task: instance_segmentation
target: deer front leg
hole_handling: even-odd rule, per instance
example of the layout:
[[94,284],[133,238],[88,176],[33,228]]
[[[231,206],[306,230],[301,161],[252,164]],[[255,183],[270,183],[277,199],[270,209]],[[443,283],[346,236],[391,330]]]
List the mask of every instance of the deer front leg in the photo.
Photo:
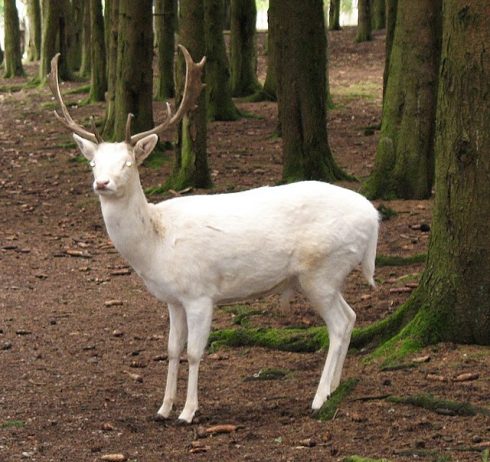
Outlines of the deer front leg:
[[187,336],[187,323],[184,308],[180,305],[172,305],[168,305],[170,328],[168,342],[168,364],[167,379],[163,403],[157,413],[159,417],[168,418],[172,409],[175,399],[177,390],[178,368],[179,370],[180,357],[184,348]]
[[187,350],[187,355],[189,370],[187,396],[184,408],[178,420],[187,423],[191,423],[198,408],[198,381],[199,365],[207,343],[211,326],[213,307],[211,300],[203,299],[185,305],[188,329]]

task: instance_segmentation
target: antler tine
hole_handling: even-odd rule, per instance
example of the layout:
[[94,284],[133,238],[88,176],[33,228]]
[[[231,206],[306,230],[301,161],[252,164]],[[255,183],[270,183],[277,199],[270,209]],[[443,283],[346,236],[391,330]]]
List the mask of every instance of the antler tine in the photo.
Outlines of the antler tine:
[[54,113],[57,119],[67,128],[83,138],[96,143],[100,142],[96,134],[91,132],[74,122],[70,115],[66,106],[63,101],[59,85],[58,70],[58,64],[60,53],[58,53],[51,59],[51,71],[48,75],[47,78],[48,85],[59,106],[62,113],[61,117],[55,109]]
[[126,125],[125,134],[125,141],[127,144],[131,144],[131,123],[134,116],[132,113],[128,113]]
[[93,115],[90,118],[92,131],[96,138],[97,142],[99,144],[103,142],[103,140],[97,128],[95,123],[95,119]]
[[138,141],[146,136],[153,134],[159,135],[167,129],[176,125],[183,118],[185,114],[193,110],[197,107],[197,102],[200,94],[204,86],[201,81],[202,74],[206,59],[204,56],[199,63],[195,63],[187,49],[182,45],[178,44],[178,48],[182,51],[186,64],[186,73],[184,89],[182,100],[178,109],[173,115],[169,104],[167,102],[167,118],[159,125],[150,130],[131,136],[131,144],[133,145]]

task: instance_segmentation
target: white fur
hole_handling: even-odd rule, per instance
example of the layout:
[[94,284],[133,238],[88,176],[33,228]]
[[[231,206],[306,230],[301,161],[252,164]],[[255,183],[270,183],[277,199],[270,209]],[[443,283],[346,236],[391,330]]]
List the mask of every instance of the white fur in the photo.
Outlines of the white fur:
[[343,365],[356,315],[342,297],[340,290],[346,275],[359,263],[367,279],[373,285],[374,262],[378,232],[378,212],[364,197],[347,189],[320,182],[303,182],[274,187],[265,187],[238,193],[194,196],[171,199],[155,205],[147,202],[141,186],[136,166],[151,152],[156,141],[154,134],[142,140],[132,149],[124,143],[95,145],[74,135],[82,152],[94,163],[94,189],[99,181],[107,185],[105,190],[97,190],[107,231],[116,248],[142,278],[150,292],[160,300],[168,304],[170,323],[168,346],[169,365],[165,396],[158,414],[165,418],[169,417],[176,395],[179,359],[186,342],[189,368],[187,399],[179,419],[191,423],[198,406],[197,391],[199,366],[210,332],[213,308],[216,304],[229,303],[272,293],[282,293],[282,306],[289,304],[291,293],[301,289],[327,324],[330,340],[329,351],[312,407],[318,410],[339,384]]

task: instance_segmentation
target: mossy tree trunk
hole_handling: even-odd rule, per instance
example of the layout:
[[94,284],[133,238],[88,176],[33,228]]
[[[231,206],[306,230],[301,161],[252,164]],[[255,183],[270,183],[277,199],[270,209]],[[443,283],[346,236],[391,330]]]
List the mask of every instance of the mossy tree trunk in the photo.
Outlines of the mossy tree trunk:
[[204,20],[206,47],[205,45],[206,65],[206,86],[207,108],[208,120],[237,120],[239,117],[239,113],[232,99],[230,81],[230,71],[223,33],[224,17],[224,0],[204,0]]
[[39,79],[42,85],[46,82],[46,77],[50,70],[50,62],[52,58],[56,53],[60,52],[61,54],[59,73],[61,80],[72,80],[72,74],[69,65],[69,50],[68,33],[69,23],[66,16],[67,13],[65,1],[55,0],[43,0],[42,23],[41,58],[39,72]]
[[106,61],[105,35],[104,30],[104,21],[102,11],[102,5],[101,0],[90,0],[91,37],[91,80],[89,100],[93,102],[98,101],[104,101],[107,88]]
[[90,2],[85,0],[82,4],[82,20],[81,43],[81,60],[80,64],[79,75],[84,78],[90,77],[91,57],[91,31],[90,8]]
[[358,0],[358,21],[356,38],[356,42],[361,42],[368,41],[372,40],[371,14],[371,0]]
[[152,98],[152,84],[153,30],[149,26],[152,22],[152,0],[141,0],[137,2],[130,0],[119,0],[118,46],[115,97],[115,110],[114,139],[119,140],[124,140],[125,134],[125,129],[128,113],[134,114],[133,129],[134,133],[145,131],[153,127]]
[[329,13],[329,18],[328,29],[331,30],[337,30],[335,31],[341,30],[340,23],[340,12],[341,0],[330,0]]
[[444,0],[442,51],[437,106],[437,121],[435,147],[436,155],[436,192],[427,264],[418,289],[407,303],[418,307],[417,315],[400,333],[382,347],[382,351],[402,353],[412,348],[443,341],[490,345],[490,188],[488,180],[490,176],[490,67],[490,57],[485,49],[490,40],[488,21],[489,6],[487,0],[475,0],[470,3],[463,0]]
[[4,64],[3,63],[4,53],[2,48],[0,44],[0,65]]
[[175,96],[174,77],[175,34],[177,23],[177,0],[156,0],[155,5],[155,23],[158,63],[158,75],[156,87],[156,100],[165,100]]
[[383,77],[383,99],[385,94],[388,77],[391,54],[396,23],[397,10],[398,0],[386,0],[386,7],[385,11],[386,19],[386,27],[385,50],[385,61]]
[[382,127],[373,171],[365,186],[365,192],[371,198],[387,198],[421,199],[430,197],[433,182],[434,162],[433,144],[436,104],[437,78],[440,50],[440,33],[441,0],[421,0],[416,2],[401,1],[398,5],[397,22],[390,61],[390,66],[386,91],[384,99]]
[[117,68],[118,31],[119,15],[119,0],[106,0],[105,6],[106,24],[107,78],[106,109],[104,125],[102,132],[103,138],[108,140],[113,139],[114,135],[115,112],[114,108],[115,102],[115,95]]
[[28,31],[27,52],[26,56],[28,61],[36,61],[40,59],[41,47],[41,17],[40,0],[27,0],[26,4],[28,27]]
[[[175,147],[175,153],[176,157],[173,174],[167,181],[166,186],[178,190],[190,186],[200,188],[207,188],[211,186],[211,180],[208,166],[207,153],[207,121],[206,98],[204,90],[199,97],[197,109],[185,116],[179,125],[178,132],[178,140]],[[204,6],[202,0],[188,0],[180,4],[179,17],[179,43],[186,47],[195,62],[200,61],[205,54],[204,31]],[[185,76],[185,64],[180,52],[176,64],[176,104],[179,104],[182,98]]]
[[371,22],[372,30],[380,30],[385,28],[386,24],[386,0],[371,0],[372,4],[371,5]]
[[5,50],[4,61],[4,78],[10,78],[24,75],[24,70],[22,64],[22,56],[20,42],[20,36],[18,12],[16,7],[15,0],[4,0],[4,12]]
[[287,182],[302,180],[316,180],[333,181],[346,177],[334,161],[329,146],[326,125],[326,35],[323,10],[323,2],[319,0],[309,0],[302,2],[291,0],[271,0],[270,9],[277,19],[276,49],[279,116],[283,140],[283,180]]
[[230,47],[231,65],[231,87],[233,96],[248,96],[253,94],[260,89],[260,85],[257,79],[256,72],[257,65],[256,46],[255,40],[256,36],[256,19],[257,13],[255,0],[231,0],[231,43]]

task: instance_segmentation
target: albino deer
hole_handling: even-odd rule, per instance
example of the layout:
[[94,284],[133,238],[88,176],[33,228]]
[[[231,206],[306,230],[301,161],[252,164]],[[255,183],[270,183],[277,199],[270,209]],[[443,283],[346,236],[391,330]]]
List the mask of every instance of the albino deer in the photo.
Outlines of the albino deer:
[[185,48],[180,47],[185,57],[187,69],[183,101],[174,115],[168,105],[168,116],[162,124],[149,131],[131,136],[129,116],[125,142],[105,144],[95,129],[88,131],[74,122],[62,100],[57,77],[57,57],[53,58],[49,83],[62,112],[57,118],[74,133],[73,137],[84,156],[89,160],[94,176],[93,188],[99,197],[107,232],[118,251],[131,265],[153,295],[168,305],[170,328],[168,342],[168,374],[163,402],[157,415],[168,419],[176,396],[179,359],[186,343],[189,372],[186,403],[178,420],[191,423],[198,407],[198,368],[209,337],[214,306],[275,293],[283,294],[283,304],[287,304],[290,295],[298,289],[305,294],[327,325],[330,341],[328,353],[312,407],[318,410],[339,384],[342,370],[356,316],[339,292],[345,278],[357,264],[361,264],[363,274],[372,286],[378,231],[378,212],[364,197],[352,191],[321,182],[302,182],[276,187],[265,187],[238,193],[181,197],[154,204],[148,203],[143,192],[137,168],[152,151],[162,130],[175,126],[188,111],[194,109],[202,87],[201,76],[204,60],[196,65]]

